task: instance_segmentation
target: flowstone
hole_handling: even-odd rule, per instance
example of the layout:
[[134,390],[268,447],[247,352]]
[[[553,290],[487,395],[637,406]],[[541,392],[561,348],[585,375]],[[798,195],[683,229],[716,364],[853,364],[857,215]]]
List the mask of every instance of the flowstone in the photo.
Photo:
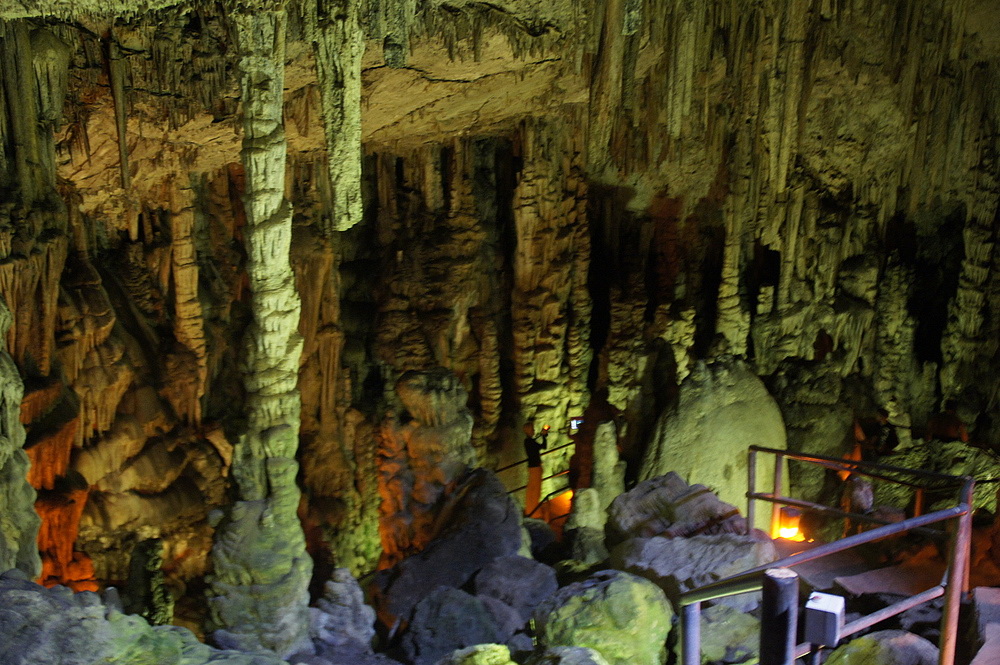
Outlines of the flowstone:
[[938,648],[926,639],[905,631],[897,630],[887,630],[871,633],[840,646],[832,652],[826,661],[826,665],[936,665],[938,661]]
[[[745,505],[747,488],[747,451],[750,444],[779,449],[786,448],[785,428],[779,408],[759,378],[740,361],[731,359],[718,361],[710,365],[699,364],[681,386],[678,404],[660,417],[641,466],[640,477],[645,480],[673,471],[689,482],[702,482],[710,485],[722,501],[738,506]],[[757,478],[770,478],[773,473],[773,460],[767,456],[758,456]]]

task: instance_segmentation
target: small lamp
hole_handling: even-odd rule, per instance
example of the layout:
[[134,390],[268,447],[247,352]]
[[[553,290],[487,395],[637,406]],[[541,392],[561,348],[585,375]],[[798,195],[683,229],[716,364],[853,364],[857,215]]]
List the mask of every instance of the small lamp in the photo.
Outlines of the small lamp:
[[779,526],[777,536],[784,539],[797,542],[801,542],[806,539],[800,530],[801,511],[795,508],[787,506],[783,506],[780,510],[779,515]]

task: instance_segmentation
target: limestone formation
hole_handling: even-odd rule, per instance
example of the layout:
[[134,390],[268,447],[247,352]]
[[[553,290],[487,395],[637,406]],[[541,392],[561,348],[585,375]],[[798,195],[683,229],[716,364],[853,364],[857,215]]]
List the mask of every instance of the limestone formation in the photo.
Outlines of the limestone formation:
[[[0,513],[4,516],[0,524],[0,568],[4,571],[16,569],[32,577],[41,574],[41,563],[35,544],[38,532],[39,520],[34,510],[35,492],[27,480],[28,458],[22,449],[25,439],[24,429],[19,416],[23,386],[15,365],[4,345],[0,345],[0,418],[2,423],[0,433]],[[4,302],[0,301],[0,336],[4,335],[11,322],[12,317]]]
[[474,589],[477,596],[484,596],[496,599],[515,609],[521,618],[520,626],[527,623],[537,606],[557,590],[556,574],[553,569],[539,562],[519,556],[509,556],[495,559],[480,570],[474,579]]
[[375,615],[374,610],[365,604],[362,590],[357,581],[346,568],[339,568],[334,571],[332,578],[324,584],[324,595],[310,611],[310,635],[315,642],[320,642],[341,652],[349,652],[372,653],[371,643],[375,633],[374,623]]
[[152,626],[138,616],[125,614],[102,601],[101,597],[91,592],[73,593],[65,587],[58,586],[47,589],[24,579],[23,574],[8,573],[0,577],[0,597],[4,610],[0,618],[0,628],[5,636],[0,655],[6,665],[37,665],[43,663],[63,663],[67,665],[87,665],[97,662],[127,663],[137,665],[154,662],[160,665],[280,665],[285,662],[271,656],[213,649],[199,642],[189,630],[172,626]]
[[484,470],[476,470],[461,479],[448,503],[440,508],[438,521],[431,533],[432,537],[424,549],[408,557],[384,572],[380,584],[383,596],[380,611],[391,617],[405,620],[417,604],[438,586],[461,588],[479,571],[496,559],[515,555],[521,547],[520,512],[495,475]]
[[252,318],[244,361],[246,427],[234,449],[232,470],[241,496],[218,525],[213,550],[212,596],[209,600],[217,643],[246,650],[267,649],[281,656],[301,650],[308,642],[308,584],[312,568],[297,515],[300,494],[296,482],[300,400],[296,385],[301,341],[297,331],[300,303],[289,261],[292,210],[283,189],[286,144],[283,130],[282,107],[284,76],[285,17],[282,11],[254,12],[239,10],[232,15],[239,48],[243,103],[244,146],[242,155],[247,181],[248,252]]
[[564,587],[537,608],[535,618],[540,644],[546,647],[586,647],[598,652],[611,664],[637,663],[643,665],[662,665],[665,661],[665,644],[673,613],[662,591],[650,582],[626,573],[615,571],[601,571],[582,581]]
[[707,533],[747,533],[748,529],[745,518],[741,517],[737,508],[721,501],[712,490],[702,484],[688,485],[677,473],[672,472],[646,480],[616,498],[609,507],[606,528],[609,545],[614,545],[631,538],[646,538],[655,536],[682,537]]
[[[498,468],[521,460],[520,427],[527,418],[552,425],[551,446],[569,444],[569,417],[609,423],[596,440],[593,480],[602,501],[580,500],[576,526],[619,493],[617,451],[630,478],[651,479],[669,471],[719,491],[720,505],[744,508],[745,448],[750,442],[789,449],[838,456],[851,445],[851,420],[884,407],[901,443],[895,462],[993,477],[987,451],[1000,442],[1000,253],[997,249],[1000,10],[992,0],[657,1],[535,0],[235,0],[223,4],[160,0],[0,0],[0,292],[12,315],[5,345],[25,386],[20,411],[27,436],[1,471],[36,488],[44,582],[94,589],[125,576],[135,542],[161,539],[164,574],[189,607],[212,564],[224,597],[252,581],[296,588],[282,595],[304,636],[306,548],[323,571],[342,566],[359,575],[398,561],[442,533],[464,465]],[[404,407],[393,389],[404,373],[450,371],[448,422],[425,419],[427,403]],[[952,398],[978,452],[955,443],[923,445],[924,425]],[[825,472],[790,464],[787,489],[804,499],[827,499],[837,488]],[[631,526],[648,536],[680,527],[646,505]],[[34,532],[25,506],[18,517],[0,519],[0,534]],[[544,458],[546,475],[565,472],[572,445]],[[596,558],[601,534],[581,528],[574,541]],[[523,485],[523,464],[501,474],[506,490]],[[303,662],[338,662],[326,651],[295,656]],[[993,508],[990,485],[981,483],[976,505]],[[432,444],[446,439],[462,449],[439,455]],[[208,555],[215,526],[221,527],[214,564]],[[503,554],[514,516],[502,516]],[[556,474],[544,490],[563,488],[568,477]],[[249,54],[248,31],[261,40]]]
[[[700,366],[682,383],[677,406],[661,416],[642,463],[641,478],[645,480],[673,471],[689,482],[709,484],[722,501],[738,506],[745,506],[747,487],[747,450],[750,444],[783,450],[787,446],[784,424],[777,405],[761,381],[742,363],[730,360]],[[773,474],[773,458],[761,455],[758,463],[757,479],[771,478]]]
[[[679,606],[680,594],[718,580],[773,561],[779,557],[770,538],[727,534],[693,536],[689,538],[639,538],[627,541],[614,549],[611,560],[614,567],[653,581],[660,587],[675,606]],[[759,594],[743,594],[720,599],[716,602],[745,611],[753,610],[759,602]]]
[[897,630],[877,631],[861,637],[840,646],[831,653],[826,662],[832,665],[895,665],[899,663],[918,665],[933,665],[938,662],[938,648],[927,640],[911,633]]

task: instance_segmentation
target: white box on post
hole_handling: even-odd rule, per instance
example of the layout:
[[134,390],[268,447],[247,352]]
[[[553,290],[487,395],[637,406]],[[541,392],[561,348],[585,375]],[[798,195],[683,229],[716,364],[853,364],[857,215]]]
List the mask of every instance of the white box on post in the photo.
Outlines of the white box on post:
[[843,597],[819,592],[814,592],[810,594],[805,607],[804,628],[804,638],[805,642],[818,645],[836,646],[840,639],[845,620],[845,601]]

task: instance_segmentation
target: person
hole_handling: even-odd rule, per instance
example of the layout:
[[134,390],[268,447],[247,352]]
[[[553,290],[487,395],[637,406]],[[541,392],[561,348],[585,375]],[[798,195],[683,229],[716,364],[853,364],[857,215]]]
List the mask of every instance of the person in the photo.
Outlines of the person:
[[854,422],[854,436],[860,455],[857,459],[869,460],[891,453],[900,443],[895,429],[889,421],[889,414],[887,410],[879,407],[874,418],[856,418]]
[[539,441],[536,437],[534,421],[527,421],[524,425],[524,449],[527,460],[528,472],[528,479],[525,498],[525,515],[531,515],[538,506],[541,495],[542,467],[541,452],[546,448],[549,425],[544,425]]

